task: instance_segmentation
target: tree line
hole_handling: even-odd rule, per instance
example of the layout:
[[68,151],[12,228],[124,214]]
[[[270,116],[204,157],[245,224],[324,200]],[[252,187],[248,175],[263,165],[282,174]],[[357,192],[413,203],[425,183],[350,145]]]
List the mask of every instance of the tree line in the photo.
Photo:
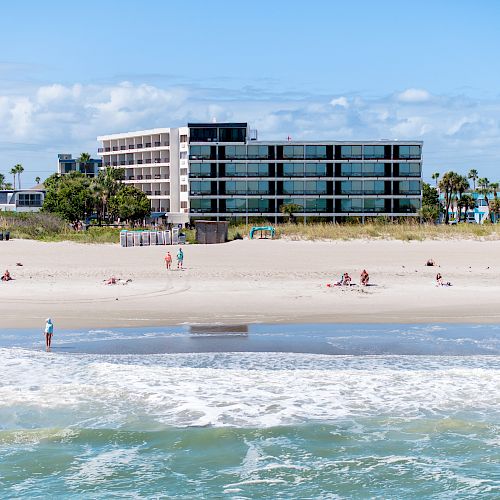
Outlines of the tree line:
[[[483,196],[489,209],[489,217],[491,222],[495,222],[500,214],[500,201],[497,196],[499,187],[499,182],[492,183],[486,178],[480,178],[477,169],[471,169],[466,176],[457,173],[452,171],[447,172],[441,177],[439,172],[433,173],[431,177],[435,182],[435,188],[426,183],[423,184],[423,194],[421,214],[424,219],[431,221],[436,220],[441,212],[444,212],[445,223],[448,223],[450,218],[450,209],[457,214],[457,222],[466,217],[468,211],[474,208],[476,204],[476,200],[474,196],[476,193]],[[442,203],[439,197],[440,193],[443,195]],[[469,180],[473,182],[472,191]]]
[[[9,172],[13,177],[13,183],[7,182],[5,174],[0,173],[0,189],[16,189],[16,175],[17,177],[17,181],[18,189],[21,189],[21,175],[24,171],[24,167],[20,164],[16,164],[15,166],[11,168]],[[37,176],[38,181],[41,179]]]

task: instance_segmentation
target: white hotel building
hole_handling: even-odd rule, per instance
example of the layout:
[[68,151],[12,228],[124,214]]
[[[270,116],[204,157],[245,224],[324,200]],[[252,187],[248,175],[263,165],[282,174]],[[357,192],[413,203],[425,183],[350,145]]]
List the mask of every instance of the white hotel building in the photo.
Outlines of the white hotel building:
[[125,169],[125,183],[134,185],[145,193],[151,201],[151,208],[153,217],[166,216],[168,223],[184,223],[188,221],[189,213],[188,195],[189,196],[188,180],[189,147],[188,143],[189,131],[187,126],[177,128],[161,128],[101,136],[97,139],[103,145],[97,149],[103,160],[102,167],[112,167]]

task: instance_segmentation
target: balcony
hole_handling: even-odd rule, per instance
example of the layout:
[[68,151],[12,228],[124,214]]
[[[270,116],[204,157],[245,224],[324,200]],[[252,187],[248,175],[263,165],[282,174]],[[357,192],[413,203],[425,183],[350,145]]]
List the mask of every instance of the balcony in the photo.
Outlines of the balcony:
[[110,148],[108,147],[104,148],[105,150],[105,152],[110,152]]
[[160,196],[161,195],[161,191],[154,191],[154,195],[156,196]]
[[114,151],[118,151],[118,147],[117,146],[115,146],[113,147],[112,148],[113,153]]
[[145,143],[145,148],[150,148],[151,147],[151,143]]
[[146,159],[145,162],[147,164],[151,164],[152,162],[152,160],[150,159]]
[[128,147],[128,149],[134,149],[134,145],[133,144],[129,144]]
[[161,158],[155,158],[154,161],[155,164],[160,163],[161,163]]
[[143,180],[143,175],[138,175],[137,178],[137,180]]
[[151,179],[151,175],[149,174],[148,174],[145,176],[146,180],[150,180]]
[[120,164],[120,166],[125,166],[126,164],[126,162],[125,161],[121,161]]
[[113,162],[112,165],[114,166],[118,166],[118,162]]
[[98,153],[104,152],[105,150],[105,148],[98,148]]
[[161,142],[157,141],[155,142],[154,143],[154,147],[159,147],[161,146]]
[[126,148],[126,146],[120,146],[120,150],[125,150]]
[[145,193],[147,196],[151,196],[152,195],[152,191],[145,191]]
[[159,174],[155,174],[154,178],[157,179],[161,179],[161,175]]
[[137,160],[137,164],[142,165],[143,164],[143,160]]
[[138,144],[136,145],[137,149],[139,149],[143,147],[143,144]]
[[400,190],[399,194],[404,195],[420,195],[421,193],[421,191],[419,190]]
[[132,175],[128,177],[128,180],[135,180],[135,176]]
[[134,165],[135,162],[133,160],[129,160],[128,163],[128,165]]

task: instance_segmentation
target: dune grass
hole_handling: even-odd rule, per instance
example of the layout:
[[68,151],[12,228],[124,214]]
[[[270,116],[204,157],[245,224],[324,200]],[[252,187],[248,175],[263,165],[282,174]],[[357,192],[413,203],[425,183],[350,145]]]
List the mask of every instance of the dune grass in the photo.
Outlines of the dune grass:
[[[337,224],[316,222],[307,224],[299,223],[295,224],[287,223],[274,225],[276,232],[276,238],[295,240],[335,240],[380,239],[409,241],[438,240],[447,239],[496,240],[500,239],[500,225],[490,224],[462,224],[450,226],[445,225],[423,224],[408,221],[393,223],[385,221],[372,221],[365,224]],[[120,228],[91,226],[87,231],[74,231],[67,222],[55,215],[44,213],[28,213],[24,214],[8,213],[0,213],[0,231],[9,231],[11,238],[33,239],[43,241],[72,241],[82,243],[118,243]],[[229,225],[229,241],[248,237],[252,225]],[[187,243],[195,243],[195,230],[185,230]]]

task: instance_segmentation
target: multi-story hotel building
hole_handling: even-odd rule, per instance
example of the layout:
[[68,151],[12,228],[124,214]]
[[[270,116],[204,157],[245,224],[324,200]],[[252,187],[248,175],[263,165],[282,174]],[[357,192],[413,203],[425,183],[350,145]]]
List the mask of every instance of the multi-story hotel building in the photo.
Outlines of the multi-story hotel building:
[[246,123],[217,123],[211,124],[189,124],[190,218],[233,219],[237,217],[262,217],[278,222],[283,216],[279,208],[284,204],[294,204],[302,208],[295,215],[341,221],[348,217],[401,216],[417,216],[422,201],[422,141],[256,141],[256,134],[249,129]]
[[134,185],[145,193],[151,201],[151,209],[153,217],[165,216],[168,222],[175,223],[183,223],[188,221],[189,211],[188,194],[188,140],[189,130],[186,126],[178,128],[163,128],[101,136],[97,138],[102,144],[98,151],[103,160],[103,167],[109,167],[123,168],[125,173],[125,183]]

